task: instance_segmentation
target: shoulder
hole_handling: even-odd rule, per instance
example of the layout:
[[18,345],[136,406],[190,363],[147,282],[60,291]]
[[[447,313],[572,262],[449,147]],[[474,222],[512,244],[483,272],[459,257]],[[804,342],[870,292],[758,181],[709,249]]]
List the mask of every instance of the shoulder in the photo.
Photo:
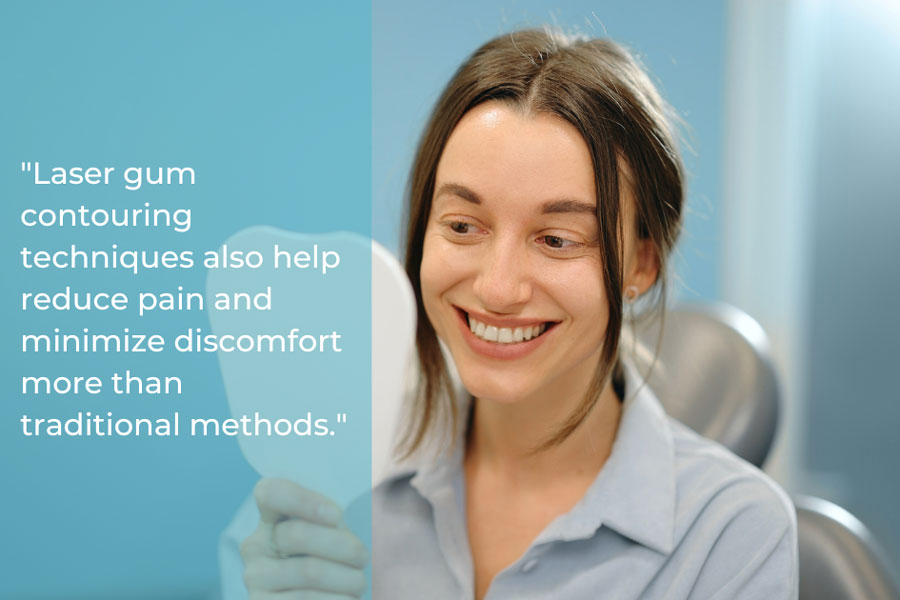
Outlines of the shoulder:
[[373,526],[376,531],[381,531],[419,533],[430,525],[433,519],[433,508],[431,504],[416,487],[414,483],[418,471],[394,472],[373,488],[371,508],[373,517]]
[[738,457],[722,446],[698,435],[674,419],[669,419],[673,440],[676,491],[674,540],[677,552],[697,568],[695,591],[699,597],[760,597],[764,591],[778,598],[795,597],[797,584],[797,530],[795,509],[788,496],[780,486],[759,469]]
[[372,505],[373,513],[380,514],[403,514],[413,508],[422,505],[424,500],[411,483],[417,471],[406,471],[391,474],[373,488]]
[[669,418],[672,433],[675,468],[677,505],[679,511],[713,513],[733,518],[748,511],[766,516],[771,527],[796,528],[795,510],[788,496],[780,486],[761,470],[740,458],[724,447],[717,443],[702,437],[676,420]]

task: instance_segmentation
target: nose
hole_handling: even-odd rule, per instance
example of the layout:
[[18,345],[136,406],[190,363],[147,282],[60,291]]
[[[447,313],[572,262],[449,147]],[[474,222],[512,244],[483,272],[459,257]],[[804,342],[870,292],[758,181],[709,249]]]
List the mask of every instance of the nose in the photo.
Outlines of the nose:
[[475,282],[473,291],[485,310],[498,313],[511,313],[516,311],[528,302],[532,295],[532,283],[528,268],[527,252],[513,240],[495,240],[486,250],[482,256]]

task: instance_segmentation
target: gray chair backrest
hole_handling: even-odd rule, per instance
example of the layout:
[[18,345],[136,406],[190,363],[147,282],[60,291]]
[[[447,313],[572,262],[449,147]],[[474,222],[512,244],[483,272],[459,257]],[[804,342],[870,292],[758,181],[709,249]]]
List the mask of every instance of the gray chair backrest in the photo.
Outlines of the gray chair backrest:
[[798,521],[798,539],[800,563],[800,600],[900,600],[900,585],[887,567],[888,563],[883,551],[867,528],[850,513],[836,505],[818,498],[795,497]]
[[636,326],[635,331],[647,358],[634,357],[643,375],[654,354],[656,359],[647,381],[669,414],[704,436],[719,442],[744,459],[758,466],[763,464],[771,447],[777,425],[779,392],[767,337],[761,326],[747,314],[730,305],[681,305],[666,312],[659,352],[655,353],[660,331],[659,321]]
[[[741,457],[758,466],[763,464],[773,442],[778,416],[779,392],[766,334],[757,322],[738,309],[720,304],[680,306],[668,311],[661,329],[659,322],[636,326],[635,332],[640,343],[634,346],[623,336],[623,352],[630,353],[639,370],[644,375],[652,365],[647,381],[669,413],[705,437],[718,441]],[[801,496],[794,499],[797,510],[800,587],[800,600],[900,600],[900,587],[882,550],[866,527],[847,511],[825,500]]]

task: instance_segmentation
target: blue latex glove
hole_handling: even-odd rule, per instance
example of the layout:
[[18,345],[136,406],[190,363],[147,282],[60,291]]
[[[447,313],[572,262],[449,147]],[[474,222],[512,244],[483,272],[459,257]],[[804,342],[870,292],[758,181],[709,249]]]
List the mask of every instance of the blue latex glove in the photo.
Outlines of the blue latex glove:
[[316,600],[347,600],[361,597],[366,587],[366,579],[363,570],[368,559],[368,554],[362,542],[343,525],[341,511],[336,504],[327,498],[285,479],[264,478],[255,486],[254,495],[261,516],[256,531],[241,543],[241,553],[244,563],[244,579],[251,600],[271,600],[293,598]]

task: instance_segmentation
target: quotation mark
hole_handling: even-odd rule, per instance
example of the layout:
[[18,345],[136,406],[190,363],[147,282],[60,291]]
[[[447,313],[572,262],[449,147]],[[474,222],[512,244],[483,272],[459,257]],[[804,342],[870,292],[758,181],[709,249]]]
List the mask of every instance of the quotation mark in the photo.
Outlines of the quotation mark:
[[24,172],[30,172],[32,169],[32,163],[30,162],[22,162],[21,165],[21,171]]
[[[339,423],[346,423],[347,421],[347,417],[346,413],[338,413],[337,415],[336,422]],[[328,432],[329,435],[334,436],[336,431],[332,430]]]

